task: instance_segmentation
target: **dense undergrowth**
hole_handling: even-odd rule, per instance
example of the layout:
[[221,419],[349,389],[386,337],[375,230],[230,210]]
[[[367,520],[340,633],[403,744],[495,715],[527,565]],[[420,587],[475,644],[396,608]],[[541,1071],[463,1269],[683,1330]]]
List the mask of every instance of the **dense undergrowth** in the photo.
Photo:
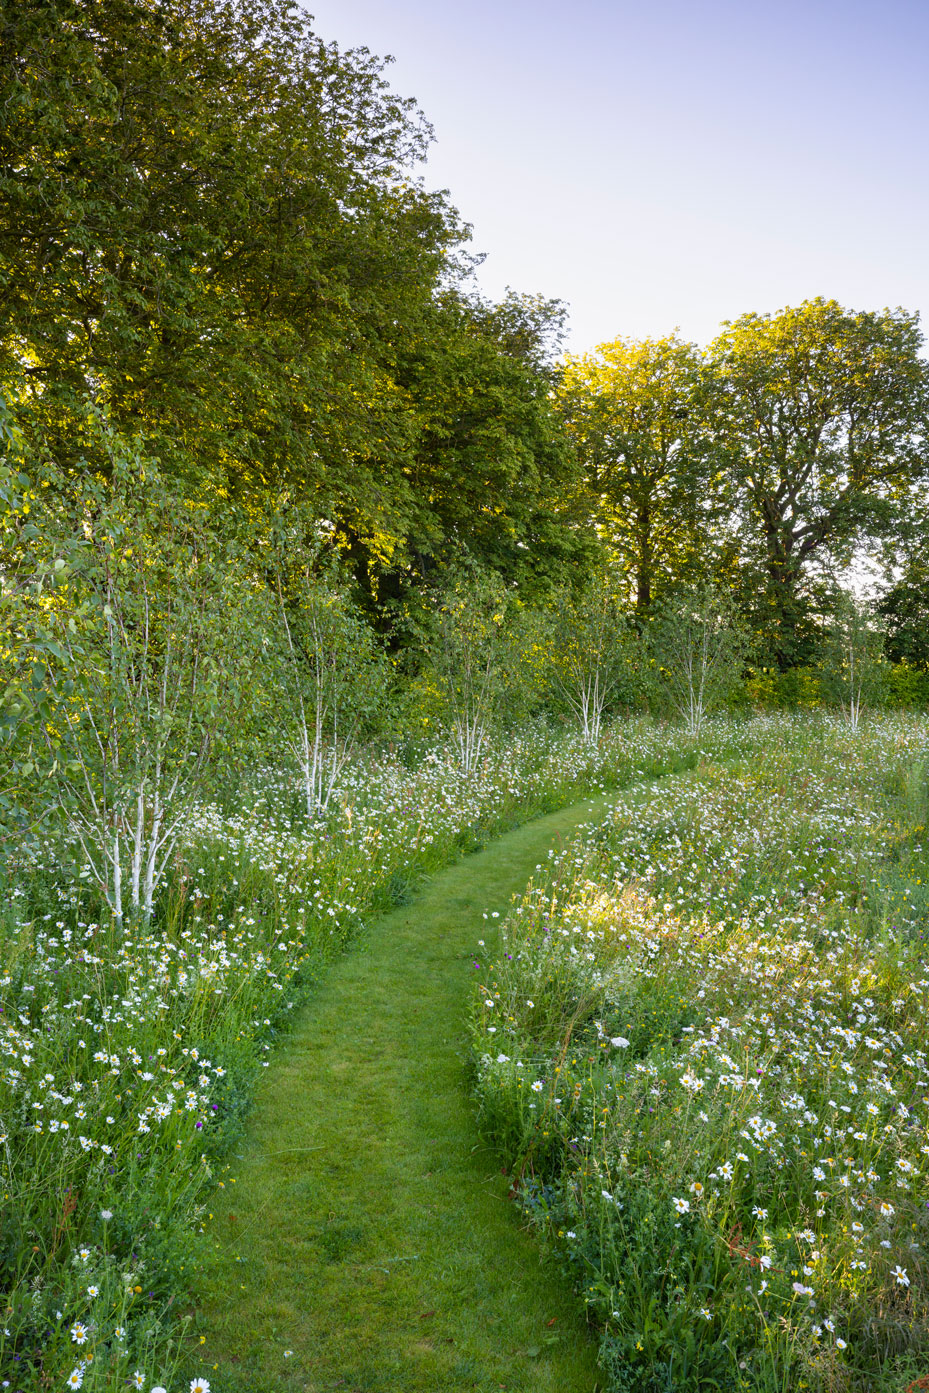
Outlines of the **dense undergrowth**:
[[752,755],[723,764],[709,750],[691,774],[619,795],[609,818],[545,867],[507,920],[503,955],[489,968],[474,1014],[473,1037],[482,1121],[515,1172],[522,1203],[570,1267],[602,1334],[601,1358],[612,1393],[690,1390],[904,1390],[929,1370],[929,1061],[927,1057],[929,874],[926,844],[929,727],[923,717],[876,718],[856,735],[829,717],[773,718],[751,722]]
[[[0,1143],[3,1174],[0,1267],[5,1314],[0,1329],[0,1383],[25,1393],[68,1385],[94,1389],[169,1386],[193,1373],[178,1314],[184,1307],[195,1246],[218,1161],[234,1134],[274,1040],[334,954],[344,949],[370,914],[411,896],[420,877],[519,821],[636,776],[683,770],[696,758],[671,730],[634,725],[612,729],[594,749],[576,738],[539,729],[497,745],[469,778],[441,748],[360,763],[347,771],[327,819],[309,824],[300,814],[300,791],[284,776],[260,773],[235,808],[196,807],[149,922],[114,924],[71,847],[48,839],[8,868],[0,933]],[[728,728],[719,738],[727,748],[738,736]]]

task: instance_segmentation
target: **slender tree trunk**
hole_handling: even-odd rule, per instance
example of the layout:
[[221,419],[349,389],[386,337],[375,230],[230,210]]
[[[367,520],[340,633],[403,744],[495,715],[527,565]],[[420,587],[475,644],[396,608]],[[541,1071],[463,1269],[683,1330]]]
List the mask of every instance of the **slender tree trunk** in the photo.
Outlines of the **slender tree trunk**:
[[122,881],[121,852],[119,832],[117,828],[113,840],[113,908],[116,919],[121,925],[123,920]]
[[652,530],[651,511],[648,502],[641,502],[637,510],[637,533],[636,592],[636,611],[638,616],[643,616],[650,612],[652,601],[653,550],[651,538]]

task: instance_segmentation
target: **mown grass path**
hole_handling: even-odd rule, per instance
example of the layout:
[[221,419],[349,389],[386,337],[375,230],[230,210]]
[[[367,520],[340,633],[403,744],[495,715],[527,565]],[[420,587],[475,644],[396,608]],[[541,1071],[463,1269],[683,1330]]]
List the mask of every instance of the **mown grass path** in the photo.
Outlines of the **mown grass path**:
[[550,850],[604,807],[606,799],[588,800],[519,828],[432,878],[417,901],[376,921],[351,952],[334,964],[264,1078],[232,1174],[213,1207],[204,1301],[199,1316],[203,1369],[218,1392],[287,1390],[439,1393],[443,1390],[530,1390],[534,1393],[594,1393],[598,1383],[594,1349],[565,1276],[545,1265],[507,1196],[508,1181],[477,1134],[467,1075],[464,1025],[479,938],[486,940],[486,962],[496,946],[496,932],[482,911],[503,911]]

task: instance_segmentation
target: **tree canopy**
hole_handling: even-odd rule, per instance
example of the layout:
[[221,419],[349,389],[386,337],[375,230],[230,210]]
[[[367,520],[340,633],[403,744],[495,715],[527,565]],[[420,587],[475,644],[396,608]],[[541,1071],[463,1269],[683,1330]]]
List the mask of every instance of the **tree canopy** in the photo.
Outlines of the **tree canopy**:
[[512,293],[497,307],[462,289],[467,230],[443,193],[428,192],[412,173],[432,134],[414,102],[392,93],[381,62],[364,49],[345,52],[319,38],[291,0],[26,0],[7,12],[0,36],[0,384],[34,441],[66,467],[88,458],[87,399],[203,500],[223,497],[254,517],[284,496],[349,556],[361,595],[375,622],[386,627],[406,594],[435,568],[468,554],[517,582],[532,583],[582,552],[560,496],[572,483],[572,457],[548,398],[551,374],[549,343],[564,319],[557,302]]
[[662,340],[620,340],[600,345],[595,354],[568,359],[558,391],[558,401],[584,469],[594,518],[619,561],[640,615],[648,612],[660,583],[695,567],[720,497],[709,437],[709,383],[698,348],[672,335]]
[[763,623],[779,664],[786,667],[810,655],[803,645],[804,619],[813,564],[848,559],[856,540],[885,531],[895,518],[895,508],[926,475],[929,420],[929,366],[920,355],[922,342],[917,315],[903,311],[857,312],[820,298],[772,315],[748,314],[726,325],[709,352],[717,385],[715,431],[739,500],[741,523],[758,554],[766,595]]
[[[545,608],[556,594],[581,594],[607,565],[640,631],[672,592],[712,582],[733,594],[753,633],[755,657],[786,668],[808,662],[826,632],[827,572],[848,562],[863,542],[881,543],[920,530],[927,470],[929,380],[917,315],[901,310],[855,311],[823,298],[729,322],[706,352],[674,335],[641,341],[620,337],[589,354],[558,359],[566,309],[558,300],[511,291],[496,305],[480,297],[469,280],[468,228],[444,192],[429,190],[417,173],[432,133],[416,102],[392,91],[383,59],[325,41],[293,0],[20,0],[0,13],[0,392],[24,458],[54,460],[61,487],[110,478],[113,460],[90,423],[101,418],[126,448],[152,460],[178,506],[236,526],[257,574],[270,586],[267,542],[274,517],[287,516],[310,564],[334,568],[374,631],[396,648],[412,640],[445,573],[489,572],[525,606]],[[893,652],[923,660],[924,567],[913,550],[883,600]]]

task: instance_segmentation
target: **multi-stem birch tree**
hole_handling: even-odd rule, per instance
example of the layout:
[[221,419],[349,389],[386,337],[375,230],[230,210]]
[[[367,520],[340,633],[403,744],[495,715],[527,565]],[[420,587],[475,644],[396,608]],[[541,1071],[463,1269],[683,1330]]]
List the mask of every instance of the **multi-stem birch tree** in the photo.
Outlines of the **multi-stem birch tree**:
[[[335,573],[315,573],[312,556],[297,567],[282,560],[275,574],[276,598],[281,634],[281,689],[287,700],[281,712],[286,741],[299,769],[307,817],[312,818],[326,813],[340,774],[365,732],[376,722],[386,694],[390,669],[373,633],[352,604],[345,585]],[[302,549],[295,540],[294,550],[299,554]]]
[[159,477],[156,463],[122,441],[99,419],[90,424],[109,455],[110,479],[87,475],[47,480],[46,524],[53,530],[69,523],[78,540],[68,580],[60,587],[54,612],[57,645],[73,682],[73,691],[41,728],[54,760],[53,784],[60,815],[83,853],[85,865],[119,923],[129,914],[149,920],[161,880],[194,802],[202,790],[210,760],[230,730],[248,680],[248,589],[190,506]]
[[506,693],[513,685],[512,642],[506,619],[510,601],[502,584],[496,574],[475,571],[456,576],[436,598],[430,646],[431,672],[443,703],[446,719],[463,773],[471,774],[479,763]]
[[630,658],[634,638],[614,585],[608,574],[598,573],[581,593],[563,592],[556,597],[556,615],[553,629],[550,672],[555,689],[579,723],[584,740],[593,744],[599,739],[604,709],[617,692],[631,666]]
[[693,590],[679,593],[669,601],[650,627],[648,639],[659,684],[674,710],[683,718],[689,736],[698,736],[708,715],[730,695],[741,675],[745,648],[743,636],[729,597],[715,586],[707,584]]
[[863,712],[880,701],[888,667],[883,653],[884,632],[868,605],[851,592],[842,590],[835,604],[830,634],[825,651],[822,672],[824,694],[839,705],[851,732],[857,732]]

